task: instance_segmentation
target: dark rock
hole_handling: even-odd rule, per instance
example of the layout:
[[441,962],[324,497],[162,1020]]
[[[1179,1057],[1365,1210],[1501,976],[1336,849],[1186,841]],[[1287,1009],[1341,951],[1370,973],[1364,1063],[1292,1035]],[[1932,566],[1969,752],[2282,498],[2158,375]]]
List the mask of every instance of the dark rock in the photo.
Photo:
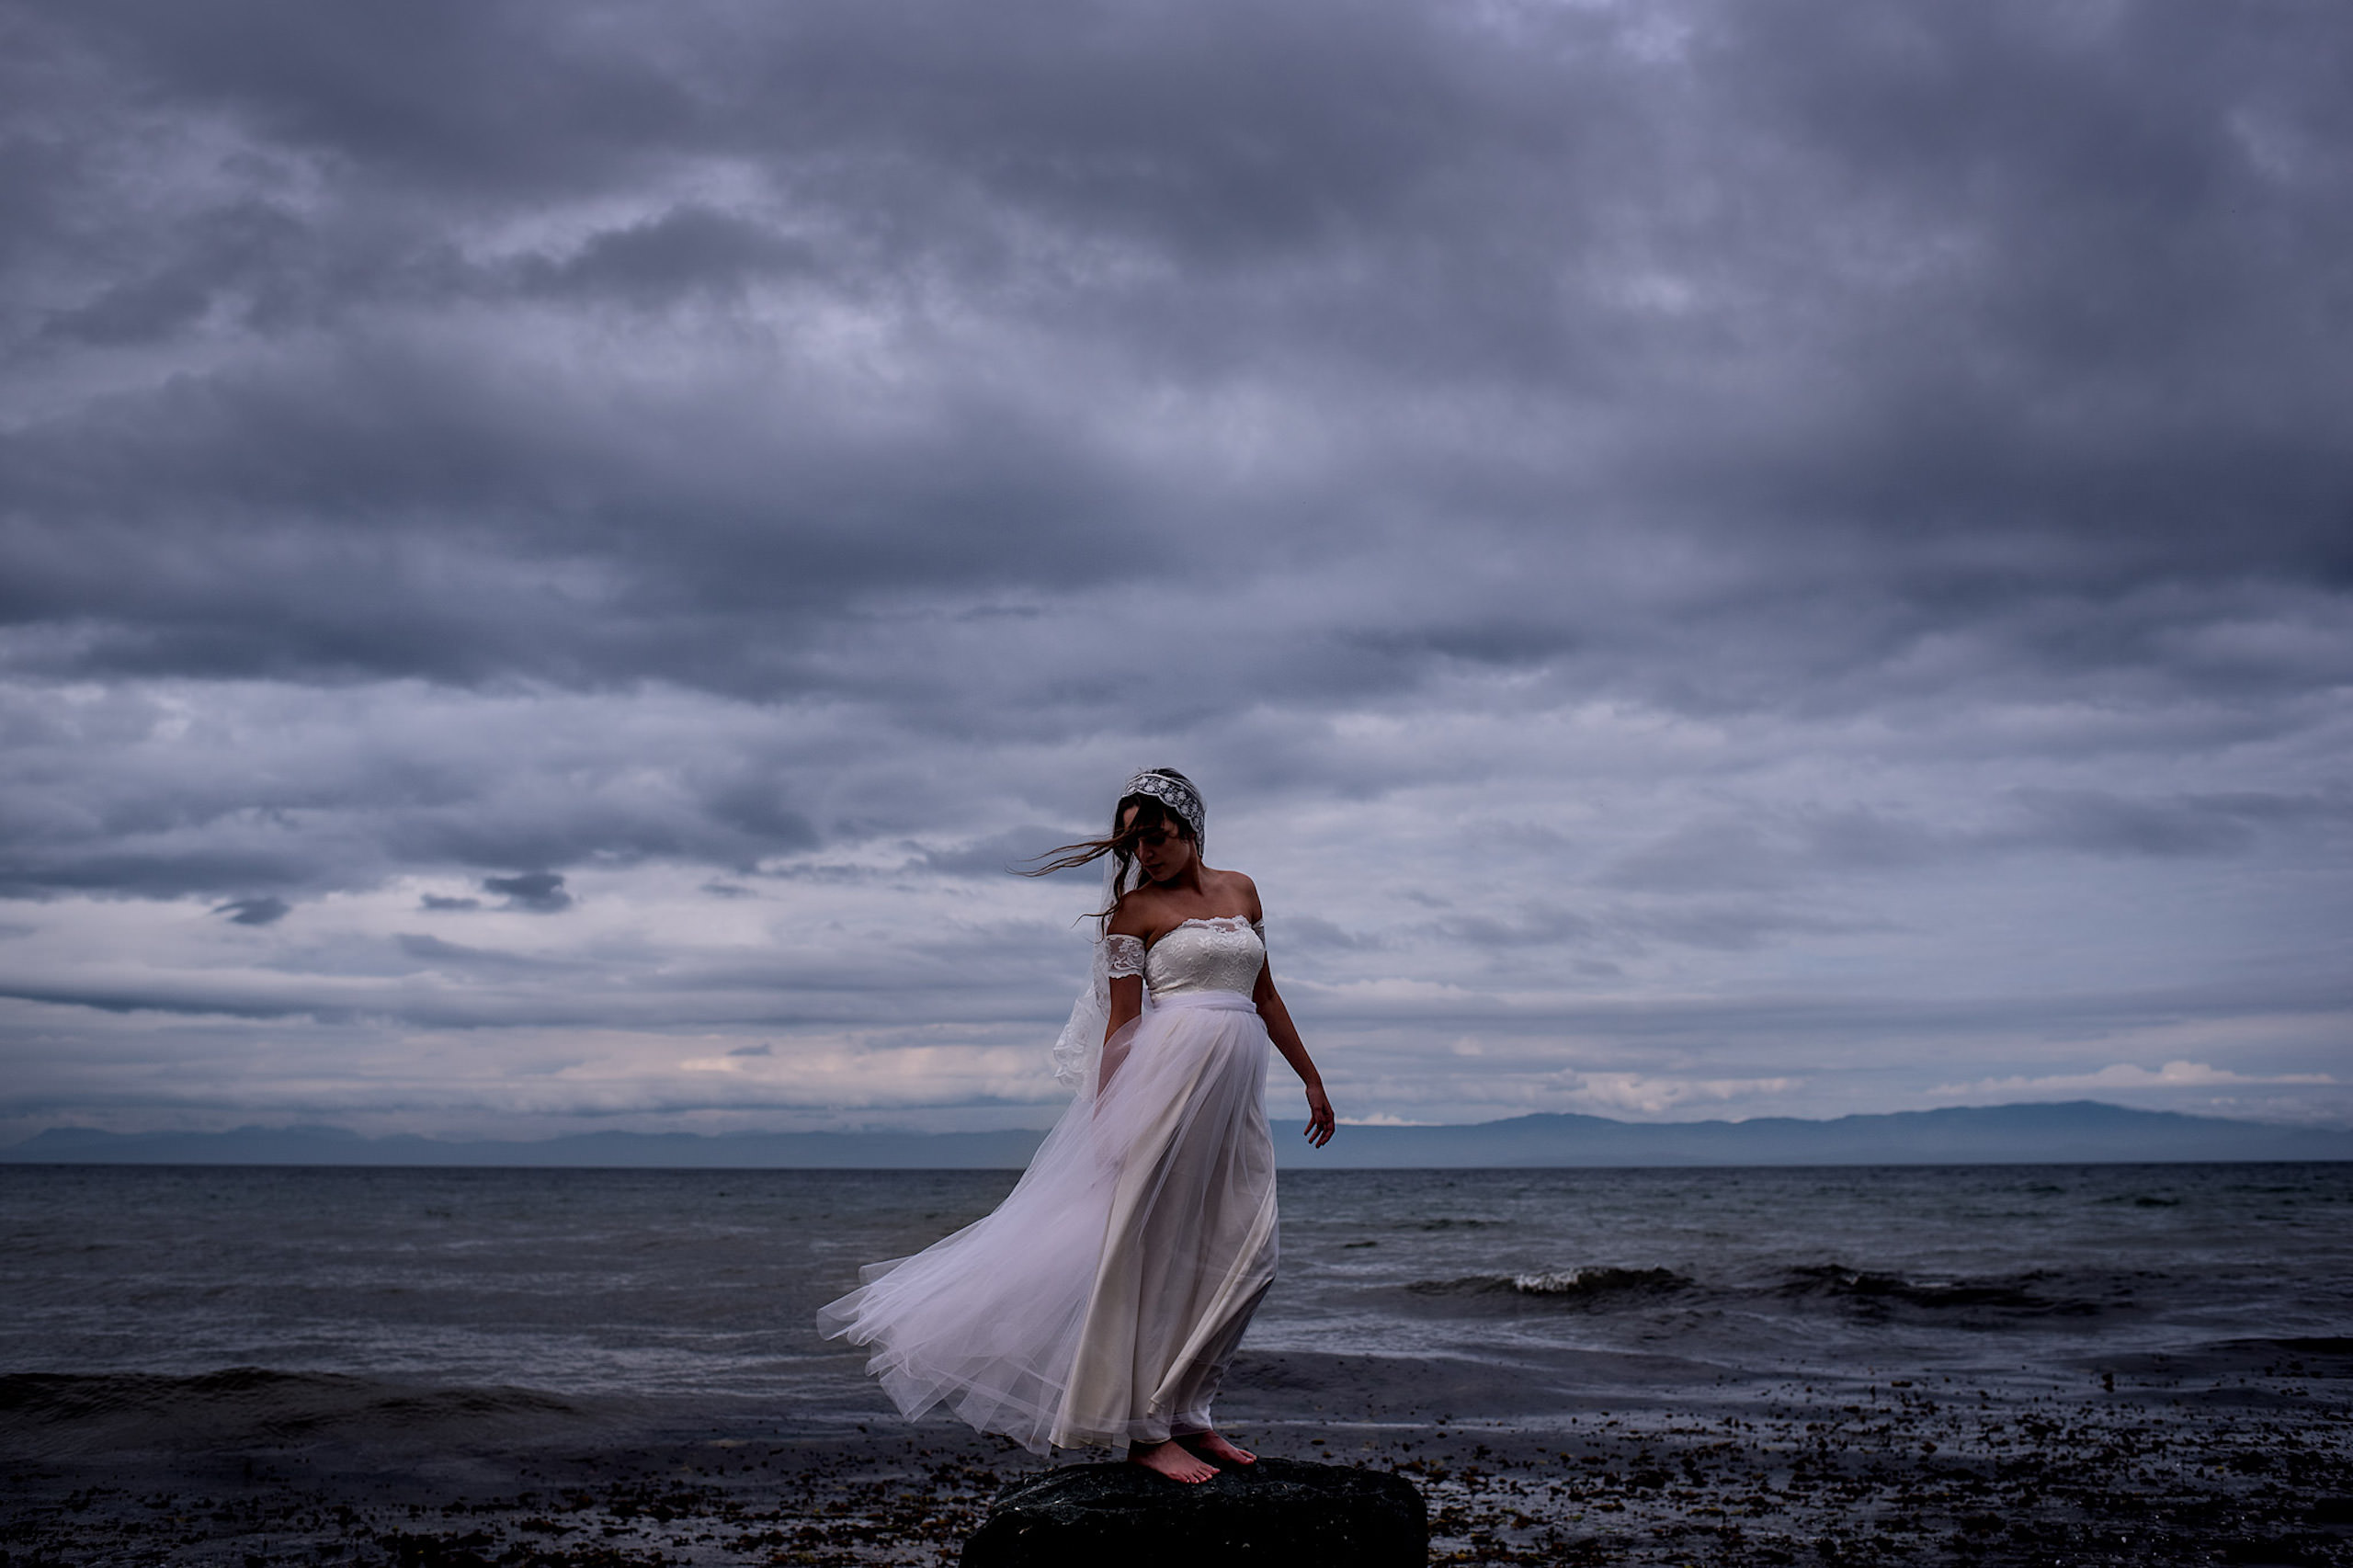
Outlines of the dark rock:
[[988,1518],[963,1547],[962,1568],[1200,1568],[1201,1563],[1281,1564],[1283,1568],[1424,1568],[1427,1551],[1427,1505],[1411,1483],[1392,1473],[1264,1458],[1253,1466],[1230,1468],[1200,1485],[1179,1484],[1126,1461],[1066,1467],[1011,1484],[999,1494]]

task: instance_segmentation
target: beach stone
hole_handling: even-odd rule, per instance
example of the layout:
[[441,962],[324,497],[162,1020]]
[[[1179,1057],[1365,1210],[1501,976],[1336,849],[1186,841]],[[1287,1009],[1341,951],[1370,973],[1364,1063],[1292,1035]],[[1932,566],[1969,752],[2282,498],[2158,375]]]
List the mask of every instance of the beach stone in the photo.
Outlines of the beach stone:
[[1199,1485],[1179,1484],[1126,1461],[1069,1466],[1009,1484],[998,1496],[986,1521],[964,1544],[961,1568],[1202,1568],[1206,1564],[1281,1564],[1285,1568],[1423,1568],[1428,1552],[1426,1503],[1412,1483],[1393,1473],[1263,1457],[1253,1466],[1229,1468]]

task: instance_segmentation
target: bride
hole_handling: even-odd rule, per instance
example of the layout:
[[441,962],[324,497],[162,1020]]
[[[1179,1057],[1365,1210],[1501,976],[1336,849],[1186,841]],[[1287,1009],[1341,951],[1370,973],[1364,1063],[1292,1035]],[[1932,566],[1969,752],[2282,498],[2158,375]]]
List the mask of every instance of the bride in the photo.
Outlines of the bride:
[[1124,1443],[1132,1460],[1178,1482],[1199,1482],[1255,1458],[1214,1431],[1209,1408],[1244,1331],[1274,1278],[1277,1257],[1274,1160],[1261,1095],[1270,1044],[1303,1080],[1311,1116],[1304,1135],[1319,1148],[1334,1136],[1333,1108],[1267,968],[1262,907],[1250,878],[1202,863],[1204,805],[1190,779],[1161,767],[1131,778],[1113,811],[1110,837],[1066,846],[1033,875],[1104,860],[1106,892],[1091,982],[1054,1051],[1057,1074],[1078,1091],[1011,1193],[993,1213],[913,1256],[866,1267],[861,1287],[820,1310],[824,1332],[874,1349],[867,1369],[910,1419],[942,1403],[978,1430],[1004,1433],[1029,1449]]

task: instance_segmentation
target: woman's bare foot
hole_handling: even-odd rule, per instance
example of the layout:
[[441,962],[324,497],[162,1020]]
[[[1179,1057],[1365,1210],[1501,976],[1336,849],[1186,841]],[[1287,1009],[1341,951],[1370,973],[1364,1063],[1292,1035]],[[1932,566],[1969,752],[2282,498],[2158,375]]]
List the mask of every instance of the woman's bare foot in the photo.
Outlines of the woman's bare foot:
[[1189,1449],[1207,1459],[1236,1466],[1246,1466],[1256,1462],[1256,1455],[1236,1446],[1214,1431],[1185,1435],[1180,1440]]
[[1173,1438],[1154,1446],[1131,1445],[1129,1460],[1175,1481],[1190,1484],[1207,1481],[1218,1473],[1215,1467],[1202,1461]]

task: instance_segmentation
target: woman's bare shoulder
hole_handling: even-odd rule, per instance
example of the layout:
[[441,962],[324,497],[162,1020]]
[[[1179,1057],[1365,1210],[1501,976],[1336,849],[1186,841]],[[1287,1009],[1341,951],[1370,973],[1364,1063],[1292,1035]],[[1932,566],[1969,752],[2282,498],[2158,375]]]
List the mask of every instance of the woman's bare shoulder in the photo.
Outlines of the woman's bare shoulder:
[[1123,895],[1114,907],[1105,926],[1106,934],[1149,938],[1161,924],[1154,906],[1157,901],[1154,889],[1136,889]]
[[1241,903],[1254,921],[1264,918],[1258,892],[1252,879],[1245,873],[1229,870],[1220,870],[1213,874],[1220,880],[1220,885],[1215,891],[1221,895],[1217,901],[1222,903],[1230,901]]

